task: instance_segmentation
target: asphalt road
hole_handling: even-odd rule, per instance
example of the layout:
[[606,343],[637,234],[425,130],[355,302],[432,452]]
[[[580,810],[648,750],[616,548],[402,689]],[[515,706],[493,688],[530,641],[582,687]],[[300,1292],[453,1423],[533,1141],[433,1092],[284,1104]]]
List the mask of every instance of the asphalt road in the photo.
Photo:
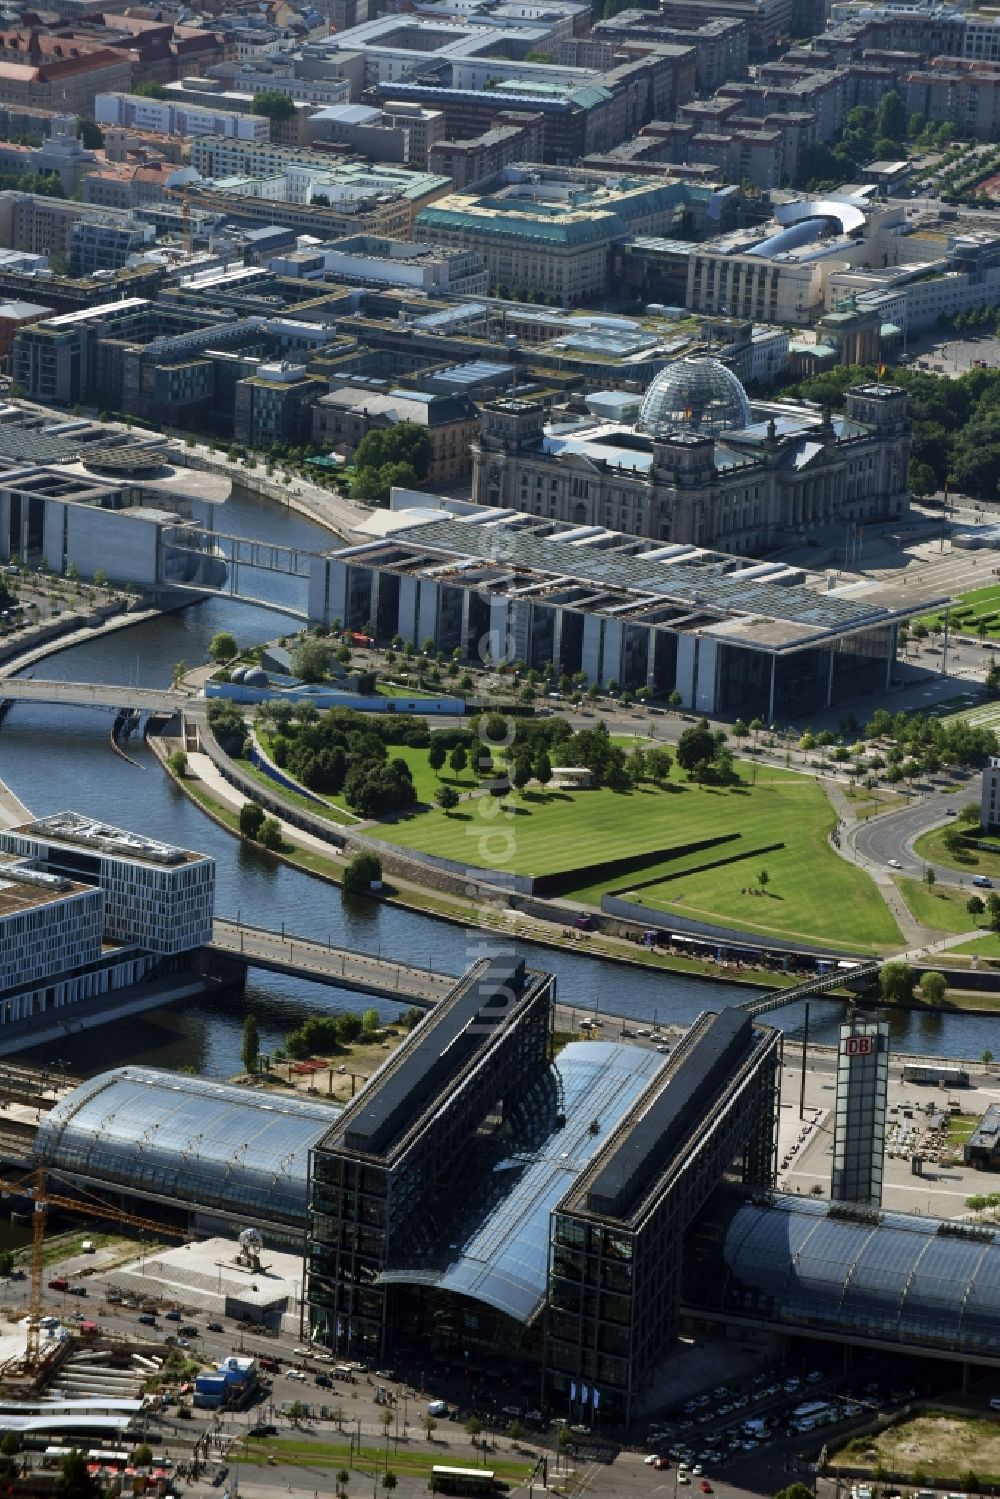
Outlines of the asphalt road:
[[[888,870],[892,859],[898,860],[901,874],[920,879],[929,865],[912,850],[915,840],[925,832],[951,821],[960,806],[969,801],[979,802],[981,790],[981,776],[971,777],[963,794],[934,792],[899,810],[855,825],[847,835],[848,850],[853,850],[861,864]],[[970,882],[970,875],[942,865],[932,865],[937,881],[948,886],[962,886]]]

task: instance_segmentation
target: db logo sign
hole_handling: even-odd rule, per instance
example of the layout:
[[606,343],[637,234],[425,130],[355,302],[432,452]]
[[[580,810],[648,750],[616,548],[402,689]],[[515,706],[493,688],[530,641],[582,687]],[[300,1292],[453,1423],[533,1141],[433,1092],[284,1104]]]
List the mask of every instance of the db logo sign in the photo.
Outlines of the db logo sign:
[[844,1043],[844,1053],[847,1057],[864,1056],[871,1055],[875,1048],[875,1038],[870,1036],[848,1036]]

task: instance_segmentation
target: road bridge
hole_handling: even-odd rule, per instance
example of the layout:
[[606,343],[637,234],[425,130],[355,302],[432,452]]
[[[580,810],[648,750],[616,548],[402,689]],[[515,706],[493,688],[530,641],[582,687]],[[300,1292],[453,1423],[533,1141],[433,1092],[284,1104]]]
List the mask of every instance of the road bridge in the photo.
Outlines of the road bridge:
[[183,690],[142,688],[129,685],[55,681],[26,677],[0,676],[0,703],[29,702],[83,706],[114,714],[130,709],[143,713],[172,713],[184,709],[190,712],[194,706],[204,707]]
[[237,921],[216,916],[213,929],[213,941],[202,950],[207,954],[240,959],[249,966],[288,974],[312,981],[399,1001],[403,1005],[431,1006],[445,996],[455,982],[454,978],[393,960],[367,955],[289,933],[247,926]]

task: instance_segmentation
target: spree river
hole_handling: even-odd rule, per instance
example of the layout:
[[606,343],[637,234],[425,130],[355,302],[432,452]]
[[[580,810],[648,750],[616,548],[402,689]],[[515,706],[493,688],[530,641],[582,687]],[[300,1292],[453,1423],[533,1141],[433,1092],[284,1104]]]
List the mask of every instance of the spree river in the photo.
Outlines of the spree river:
[[[138,766],[128,765],[108,748],[110,717],[86,708],[18,705],[0,727],[0,776],[37,816],[69,807],[214,856],[217,864],[217,910],[255,925],[287,930],[362,951],[394,957],[456,975],[496,939],[421,914],[364,900],[344,900],[337,888],[277,863],[264,853],[248,848],[207,818],[162,772],[153,756],[136,742],[129,749]],[[295,629],[289,617],[221,596],[48,658],[31,671],[39,678],[168,685],[175,662],[201,663],[216,630],[228,629],[242,645]],[[212,1000],[151,1012],[59,1044],[63,1060],[74,1070],[90,1073],[126,1060],[175,1067],[190,1065],[206,1075],[225,1076],[238,1071],[244,1006],[237,1000]],[[741,1002],[747,991],[710,981],[659,973],[522,943],[529,962],[557,973],[559,998],[568,1005],[665,1023],[688,1023],[700,1010]],[[370,998],[251,969],[245,1002],[258,1018],[262,1050],[272,1049],[306,1012],[372,1005]],[[1000,1054],[997,1019],[989,1016],[907,1014],[893,1017],[894,1045],[898,1050],[975,1058],[987,1047]],[[219,530],[319,550],[330,546],[329,535],[310,521],[256,496],[238,492],[215,516]],[[241,568],[241,585],[255,596],[304,608],[303,582]],[[833,1040],[841,1006],[819,1000],[812,1005],[811,1032],[816,1039]],[[801,1030],[802,1008],[791,1005],[773,1018],[792,1035]]]

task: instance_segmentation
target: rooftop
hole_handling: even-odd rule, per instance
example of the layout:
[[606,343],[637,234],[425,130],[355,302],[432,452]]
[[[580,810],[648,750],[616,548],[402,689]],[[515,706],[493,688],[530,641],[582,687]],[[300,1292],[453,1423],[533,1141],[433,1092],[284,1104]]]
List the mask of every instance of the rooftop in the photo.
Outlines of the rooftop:
[[142,1195],[210,1205],[221,1212],[305,1225],[308,1200],[308,1155],[340,1110],[331,1104],[245,1089],[153,1068],[123,1067],[99,1074],[72,1091],[44,1118],[35,1143],[38,1162],[94,1183],[133,1190]]
[[25,912],[31,909],[65,899],[71,895],[94,892],[91,886],[73,882],[67,878],[33,869],[25,860],[0,856],[0,919]]
[[94,853],[160,865],[175,865],[202,860],[205,856],[136,834],[72,811],[65,811],[10,829],[11,834],[48,844],[78,846]]

